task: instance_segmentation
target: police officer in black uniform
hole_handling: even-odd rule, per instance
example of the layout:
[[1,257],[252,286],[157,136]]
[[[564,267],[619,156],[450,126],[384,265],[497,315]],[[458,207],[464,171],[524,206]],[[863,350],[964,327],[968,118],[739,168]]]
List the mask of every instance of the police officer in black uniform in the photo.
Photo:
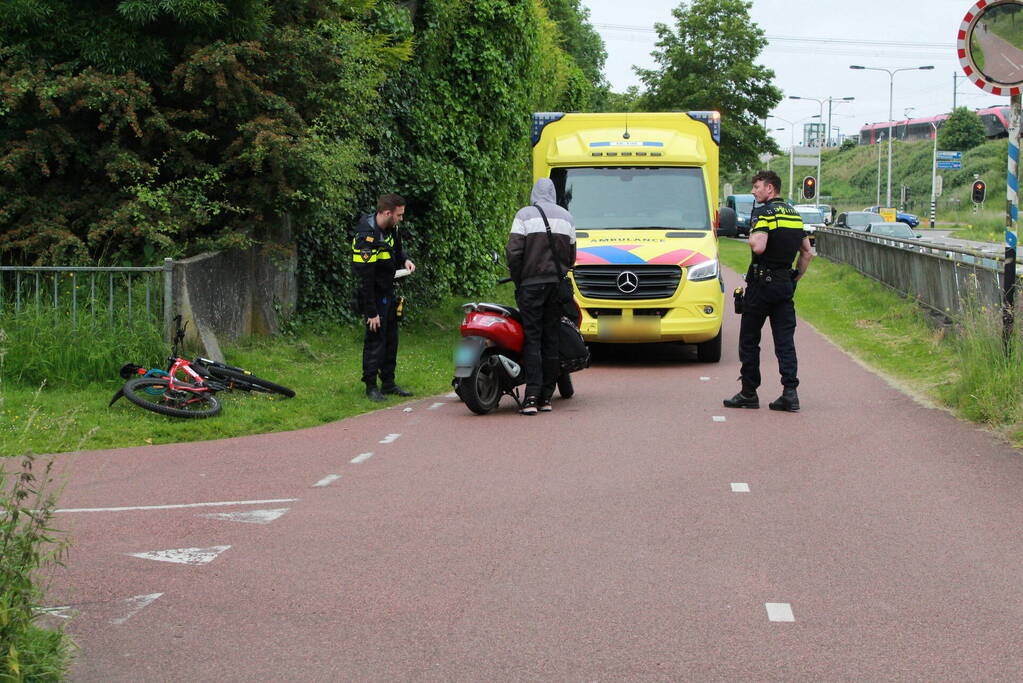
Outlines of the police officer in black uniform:
[[[781,179],[774,171],[759,171],[753,178],[752,194],[762,205],[752,211],[749,241],[752,252],[751,263],[746,275],[746,286],[739,335],[739,355],[741,363],[741,391],[731,398],[723,400],[724,406],[732,408],[759,408],[757,389],[761,384],[759,343],[764,322],[769,318],[783,387],[782,395],[768,406],[773,410],[798,412],[800,408],[798,396],[797,359],[793,336],[796,325],[793,297],[796,283],[805,273],[813,256],[800,214],[780,197]],[[796,270],[791,266],[798,255]]]
[[[397,227],[402,222],[406,201],[396,193],[379,196],[376,213],[362,216],[356,226],[353,242],[353,268],[359,283],[358,306],[365,319],[366,331],[364,339],[362,380],[366,385],[366,396],[375,401],[384,401],[386,393],[409,398],[412,394],[395,383],[396,360],[398,344],[397,302],[394,289],[394,275],[399,268],[406,268],[411,274],[416,266],[405,254]],[[377,386],[378,375],[382,384],[382,389]]]

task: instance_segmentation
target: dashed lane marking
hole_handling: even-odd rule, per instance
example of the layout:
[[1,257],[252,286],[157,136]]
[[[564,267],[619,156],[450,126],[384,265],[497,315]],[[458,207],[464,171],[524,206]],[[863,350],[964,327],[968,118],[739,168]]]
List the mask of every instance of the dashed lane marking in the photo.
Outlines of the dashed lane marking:
[[707,382],[711,380],[711,378],[709,377],[700,377],[700,381]]
[[357,456],[350,461],[353,464],[359,464],[364,462],[370,458],[374,455],[371,451],[367,453],[364,453]]
[[269,524],[284,515],[291,508],[280,508],[276,509],[257,510],[222,513],[208,513],[200,516],[225,521],[261,524]]
[[313,485],[315,487],[325,487],[336,481],[341,478],[341,474],[332,474],[325,477]]
[[765,603],[766,608],[769,620],[773,622],[794,622],[795,620],[791,605],[788,603]]
[[746,493],[750,492],[750,487],[748,483],[731,483],[731,488],[732,492],[741,493]]
[[380,444],[389,444],[394,442],[401,437],[401,434],[396,434],[392,433],[387,435],[384,439],[380,440]]
[[446,403],[444,402],[437,402],[432,404],[429,408],[431,410],[435,410],[446,405]]
[[203,548],[185,548],[135,553],[126,553],[128,556],[151,560],[183,564],[195,566],[209,563],[232,546],[226,545]]
[[714,422],[726,422],[726,417],[724,416],[713,416],[712,418]]
[[89,508],[79,508],[59,509],[54,512],[58,513],[106,512],[159,510],[194,508],[203,507],[232,506],[298,502],[298,498],[276,499],[233,501],[162,505],[121,507]]
[[154,593],[152,594],[140,595],[125,599],[121,601],[129,611],[124,616],[116,618],[110,620],[110,624],[121,625],[125,623],[130,619],[162,596],[164,593]]

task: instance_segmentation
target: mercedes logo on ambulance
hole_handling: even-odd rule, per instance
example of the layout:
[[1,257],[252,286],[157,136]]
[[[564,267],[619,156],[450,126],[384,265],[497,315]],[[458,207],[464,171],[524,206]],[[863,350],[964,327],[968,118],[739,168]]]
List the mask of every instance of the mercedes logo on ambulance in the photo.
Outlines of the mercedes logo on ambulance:
[[630,294],[635,292],[639,285],[639,279],[635,272],[629,271],[624,271],[617,277],[617,288],[624,294]]

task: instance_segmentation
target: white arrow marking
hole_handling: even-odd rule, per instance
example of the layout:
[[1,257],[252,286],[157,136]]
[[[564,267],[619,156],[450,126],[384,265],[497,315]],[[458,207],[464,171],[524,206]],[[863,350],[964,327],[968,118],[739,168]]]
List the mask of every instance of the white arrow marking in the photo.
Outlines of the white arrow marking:
[[153,593],[155,594],[140,595],[125,599],[122,601],[128,609],[128,613],[122,617],[111,619],[109,623],[117,625],[122,625],[139,612],[151,604],[163,595],[163,593]]
[[317,487],[325,487],[336,481],[342,477],[338,474],[332,474],[325,477],[312,486]]
[[378,443],[384,444],[388,444],[392,443],[402,436],[399,434],[392,434],[388,434],[388,435]]
[[443,402],[438,402],[433,404],[432,404],[429,409],[434,410],[435,410],[447,404]]
[[291,508],[279,508],[277,509],[257,510],[226,513],[211,513],[200,515],[204,517],[226,521],[263,524],[269,524],[284,515]]
[[191,565],[195,566],[211,562],[220,554],[232,546],[227,545],[204,548],[186,548],[136,553],[126,553],[130,556],[145,559]]
[[353,464],[359,464],[364,462],[370,458],[374,455],[371,451],[367,453],[364,453],[357,456],[350,461]]

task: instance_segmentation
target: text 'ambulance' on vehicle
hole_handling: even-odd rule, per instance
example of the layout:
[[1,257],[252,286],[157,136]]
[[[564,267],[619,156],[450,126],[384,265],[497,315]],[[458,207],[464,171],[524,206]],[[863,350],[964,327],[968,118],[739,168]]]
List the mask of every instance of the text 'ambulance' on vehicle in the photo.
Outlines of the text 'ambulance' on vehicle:
[[[558,203],[571,212],[577,225],[577,259],[574,270],[575,295],[582,311],[581,332],[589,342],[680,342],[696,345],[699,360],[711,363],[720,360],[724,298],[716,235],[718,196],[720,117],[718,111],[678,113],[535,113],[533,120],[533,178],[550,177],[556,186]],[[734,222],[734,212],[724,208],[722,218]]]

